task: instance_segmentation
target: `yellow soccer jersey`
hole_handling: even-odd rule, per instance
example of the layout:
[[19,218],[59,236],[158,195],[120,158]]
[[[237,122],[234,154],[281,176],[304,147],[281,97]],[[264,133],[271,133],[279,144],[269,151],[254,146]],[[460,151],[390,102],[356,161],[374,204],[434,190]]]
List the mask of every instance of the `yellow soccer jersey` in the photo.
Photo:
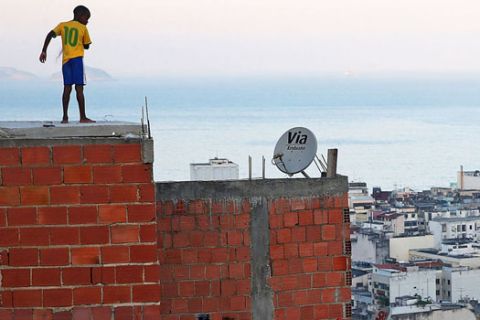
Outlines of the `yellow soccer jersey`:
[[84,45],[90,44],[91,40],[86,26],[82,24],[77,21],[71,20],[73,21],[63,22],[57,25],[53,30],[56,35],[61,35],[62,40],[63,60],[63,64],[69,60],[73,58],[79,57],[83,57],[84,53]]

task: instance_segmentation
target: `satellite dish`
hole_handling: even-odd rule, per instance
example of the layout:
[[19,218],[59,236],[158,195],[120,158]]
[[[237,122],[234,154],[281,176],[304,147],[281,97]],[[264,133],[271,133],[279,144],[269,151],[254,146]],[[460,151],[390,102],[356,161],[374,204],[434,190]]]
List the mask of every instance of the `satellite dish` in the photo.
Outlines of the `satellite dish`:
[[281,172],[291,175],[301,172],[306,176],[306,175],[303,171],[310,165],[316,156],[317,148],[317,141],[315,136],[309,129],[302,127],[296,127],[287,131],[281,136],[276,145],[274,151],[273,162]]

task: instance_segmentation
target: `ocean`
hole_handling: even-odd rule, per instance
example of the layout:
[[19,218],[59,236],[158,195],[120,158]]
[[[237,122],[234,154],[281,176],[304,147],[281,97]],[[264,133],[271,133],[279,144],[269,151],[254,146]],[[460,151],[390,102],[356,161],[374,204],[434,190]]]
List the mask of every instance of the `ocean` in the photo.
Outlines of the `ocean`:
[[[90,82],[85,89],[88,116],[99,121],[140,121],[144,96],[148,97],[150,119],[155,146],[154,176],[156,181],[174,181],[189,180],[189,164],[193,162],[205,162],[214,157],[228,158],[240,165],[240,178],[248,177],[248,155],[253,158],[253,177],[261,177],[263,155],[266,159],[266,178],[286,177],[270,162],[277,139],[290,128],[298,126],[306,127],[315,133],[318,141],[318,153],[326,156],[328,148],[338,148],[338,173],[348,176],[349,180],[367,182],[369,187],[379,186],[386,190],[407,186],[419,191],[434,186],[447,186],[456,180],[456,174],[462,164],[465,170],[480,170],[480,76],[452,76],[410,77],[374,77],[276,78],[260,77],[254,78],[136,79]],[[38,80],[0,82],[0,120],[59,120],[61,116],[61,99],[62,85],[57,82]],[[75,97],[72,92],[69,114],[71,121],[78,121],[78,111]],[[321,176],[313,163],[306,171],[312,177]]]

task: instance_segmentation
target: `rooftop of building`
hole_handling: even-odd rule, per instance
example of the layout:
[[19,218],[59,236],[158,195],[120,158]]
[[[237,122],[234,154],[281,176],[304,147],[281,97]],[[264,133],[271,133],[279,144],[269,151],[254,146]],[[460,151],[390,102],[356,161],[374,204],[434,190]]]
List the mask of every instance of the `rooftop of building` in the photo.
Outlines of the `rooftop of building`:
[[139,138],[146,135],[146,128],[139,123],[112,121],[100,121],[93,123],[85,123],[71,122],[64,124],[58,121],[0,121],[0,140],[25,139],[50,139],[73,138],[108,138]]

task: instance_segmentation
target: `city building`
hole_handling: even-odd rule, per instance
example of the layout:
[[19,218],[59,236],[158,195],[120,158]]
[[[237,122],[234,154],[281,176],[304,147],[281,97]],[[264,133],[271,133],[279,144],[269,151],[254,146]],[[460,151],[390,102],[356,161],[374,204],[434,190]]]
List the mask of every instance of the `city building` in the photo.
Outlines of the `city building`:
[[227,159],[221,158],[213,158],[215,159],[210,159],[208,163],[190,163],[190,176],[192,181],[200,181],[223,180],[239,180],[239,168],[238,164],[233,163]]

